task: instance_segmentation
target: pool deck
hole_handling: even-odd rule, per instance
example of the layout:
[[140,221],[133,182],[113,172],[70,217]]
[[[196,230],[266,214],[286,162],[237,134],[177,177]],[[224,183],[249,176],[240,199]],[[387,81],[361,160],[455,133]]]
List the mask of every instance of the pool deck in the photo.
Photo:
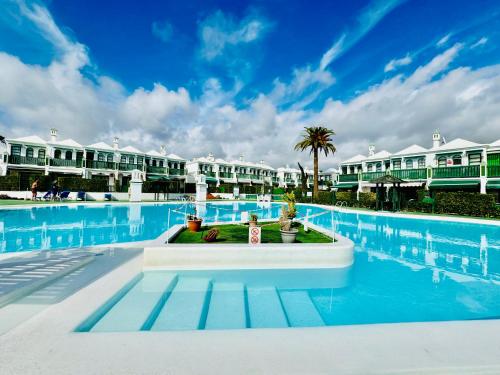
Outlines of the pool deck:
[[[143,261],[142,255],[138,255],[59,302],[50,305],[0,337],[0,373],[5,374],[134,374],[143,373],[166,374],[210,374],[269,373],[274,374],[305,373],[366,374],[438,374],[500,374],[500,320],[361,325],[314,328],[260,329],[209,331],[104,333],[74,333],[73,329],[142,269]],[[99,262],[92,262],[88,267],[97,266]]]

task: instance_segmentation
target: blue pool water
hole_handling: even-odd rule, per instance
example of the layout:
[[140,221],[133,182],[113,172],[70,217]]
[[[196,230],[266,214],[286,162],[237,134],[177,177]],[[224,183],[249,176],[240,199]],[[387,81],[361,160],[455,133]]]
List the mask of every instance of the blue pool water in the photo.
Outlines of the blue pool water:
[[[311,326],[500,318],[500,226],[465,223],[335,212],[336,231],[355,241],[355,262],[352,267],[334,270],[264,270],[145,272],[134,279],[117,295],[79,327],[79,331],[110,331],[215,329]],[[171,224],[182,222],[186,205],[153,205],[63,206],[0,211],[0,222],[2,226],[1,251],[24,251],[34,249],[52,249],[153,239],[167,229],[167,210],[171,209]],[[207,204],[200,212],[207,220],[227,221],[238,220],[240,211],[257,211],[260,217],[277,217],[281,206],[259,206],[255,203]],[[299,206],[299,215],[325,228],[332,228],[331,213],[317,216],[323,210],[317,207]]]

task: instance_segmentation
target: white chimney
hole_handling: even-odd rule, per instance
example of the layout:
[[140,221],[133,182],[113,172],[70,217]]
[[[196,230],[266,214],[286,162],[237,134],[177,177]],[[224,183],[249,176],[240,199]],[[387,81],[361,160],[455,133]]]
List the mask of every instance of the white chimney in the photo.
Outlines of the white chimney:
[[114,150],[118,150],[119,146],[119,139],[118,137],[114,137],[113,142],[113,146]]
[[50,129],[51,139],[51,143],[55,143],[57,140],[57,129],[53,128]]
[[263,165],[264,165],[264,160],[260,160],[260,164]]
[[368,156],[373,156],[375,153],[375,146],[374,144],[370,144],[368,148]]
[[239,159],[239,161],[243,161],[244,159],[244,155],[242,154],[240,154]]
[[167,155],[166,154],[166,147],[165,145],[161,145],[160,148],[160,154],[163,156]]
[[210,161],[214,161],[214,155],[213,153],[209,153],[208,156],[208,160]]
[[435,148],[439,147],[441,144],[441,136],[439,130],[435,130],[435,131],[432,136],[433,144],[433,146],[431,147]]

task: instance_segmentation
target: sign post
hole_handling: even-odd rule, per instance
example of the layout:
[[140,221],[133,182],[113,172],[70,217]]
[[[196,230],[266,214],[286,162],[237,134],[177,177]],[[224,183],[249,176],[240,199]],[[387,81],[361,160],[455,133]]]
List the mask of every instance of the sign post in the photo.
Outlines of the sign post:
[[257,245],[261,243],[261,227],[256,227],[249,227],[249,244],[252,245]]

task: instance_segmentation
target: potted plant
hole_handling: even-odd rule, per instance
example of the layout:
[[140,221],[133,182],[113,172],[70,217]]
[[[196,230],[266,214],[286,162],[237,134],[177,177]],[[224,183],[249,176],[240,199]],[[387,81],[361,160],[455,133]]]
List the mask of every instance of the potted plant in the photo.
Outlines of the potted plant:
[[257,226],[258,217],[255,213],[251,213],[250,216],[249,225],[250,227],[254,227]]
[[203,219],[202,218],[198,218],[195,214],[188,214],[187,217],[187,226],[189,231],[194,232],[199,232],[200,230]]
[[297,214],[292,212],[292,217],[290,217],[290,213],[286,206],[282,208],[281,216],[279,220],[281,237],[283,243],[294,243],[299,229],[292,228],[293,218]]

